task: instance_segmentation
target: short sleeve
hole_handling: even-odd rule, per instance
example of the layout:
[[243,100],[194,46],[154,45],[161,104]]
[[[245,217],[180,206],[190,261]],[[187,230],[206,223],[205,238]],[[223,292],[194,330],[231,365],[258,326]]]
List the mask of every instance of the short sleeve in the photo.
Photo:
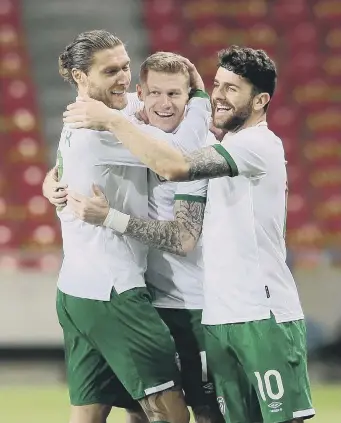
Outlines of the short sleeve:
[[266,175],[267,171],[267,164],[270,159],[271,161],[271,154],[273,141],[270,136],[269,138],[263,128],[250,128],[234,135],[227,135],[224,139],[221,144],[217,144],[213,145],[217,152],[223,156],[231,169],[231,177],[242,175],[251,178],[260,178]]
[[189,201],[206,203],[207,192],[208,184],[208,180],[199,180],[197,181],[181,182],[177,184],[177,186],[174,198],[175,201]]

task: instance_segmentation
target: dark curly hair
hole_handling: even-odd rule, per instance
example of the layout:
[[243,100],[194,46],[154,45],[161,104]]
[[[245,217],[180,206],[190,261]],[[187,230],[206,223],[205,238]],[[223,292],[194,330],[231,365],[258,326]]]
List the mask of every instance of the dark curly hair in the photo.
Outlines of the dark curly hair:
[[[221,50],[218,54],[218,67],[222,67],[248,80],[253,86],[253,94],[255,95],[264,92],[269,94],[271,99],[274,93],[276,85],[277,75],[276,67],[274,61],[269,58],[265,51],[244,47],[240,47],[233,45],[227,49]],[[269,103],[264,108],[265,112],[270,104]]]
[[93,56],[97,51],[113,48],[120,45],[123,45],[122,41],[117,37],[109,32],[104,30],[93,30],[81,33],[74,39],[72,43],[65,47],[64,52],[60,54],[58,62],[60,75],[67,81],[74,85],[76,85],[72,75],[72,69],[78,69],[87,74],[92,64]]

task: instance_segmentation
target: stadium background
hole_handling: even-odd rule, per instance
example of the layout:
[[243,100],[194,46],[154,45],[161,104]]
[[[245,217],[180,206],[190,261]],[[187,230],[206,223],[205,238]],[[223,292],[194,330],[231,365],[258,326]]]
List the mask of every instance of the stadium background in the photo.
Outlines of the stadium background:
[[[64,379],[61,337],[54,310],[55,282],[61,258],[61,242],[58,223],[53,209],[41,195],[41,183],[48,168],[53,164],[61,127],[61,114],[66,104],[74,99],[75,93],[57,74],[57,56],[80,31],[103,28],[115,33],[126,42],[133,64],[133,84],[137,79],[138,67],[147,54],[160,50],[178,52],[190,58],[198,67],[210,89],[216,65],[216,51],[231,44],[246,45],[265,49],[277,62],[279,73],[279,84],[269,112],[269,125],[283,139],[288,162],[289,186],[287,231],[288,260],[297,281],[307,317],[311,376],[314,384],[315,404],[318,413],[317,422],[341,421],[341,113],[341,0],[53,0],[0,0],[0,421],[12,423],[66,422],[68,407]],[[110,421],[120,422],[122,418],[116,411]]]

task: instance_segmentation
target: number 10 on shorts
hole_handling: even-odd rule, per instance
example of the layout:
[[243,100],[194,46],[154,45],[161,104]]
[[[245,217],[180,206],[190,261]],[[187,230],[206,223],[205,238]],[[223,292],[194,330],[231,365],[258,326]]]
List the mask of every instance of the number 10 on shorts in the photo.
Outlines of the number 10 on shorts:
[[[284,393],[284,389],[281,374],[276,370],[269,370],[265,372],[263,378],[260,372],[254,372],[257,379],[259,392],[261,397],[263,401],[267,401],[268,398],[272,400],[279,400],[283,397]],[[275,392],[272,390],[275,389]]]

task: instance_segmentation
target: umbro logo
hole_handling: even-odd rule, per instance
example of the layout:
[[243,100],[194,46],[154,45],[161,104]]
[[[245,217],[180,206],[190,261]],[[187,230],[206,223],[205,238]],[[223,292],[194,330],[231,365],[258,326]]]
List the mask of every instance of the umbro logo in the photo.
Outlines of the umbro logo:
[[280,408],[282,404],[281,402],[273,402],[267,405],[269,406],[267,407],[271,408],[271,412],[277,412],[281,411],[281,408]]
[[205,394],[212,394],[214,390],[213,383],[206,383],[203,387]]

